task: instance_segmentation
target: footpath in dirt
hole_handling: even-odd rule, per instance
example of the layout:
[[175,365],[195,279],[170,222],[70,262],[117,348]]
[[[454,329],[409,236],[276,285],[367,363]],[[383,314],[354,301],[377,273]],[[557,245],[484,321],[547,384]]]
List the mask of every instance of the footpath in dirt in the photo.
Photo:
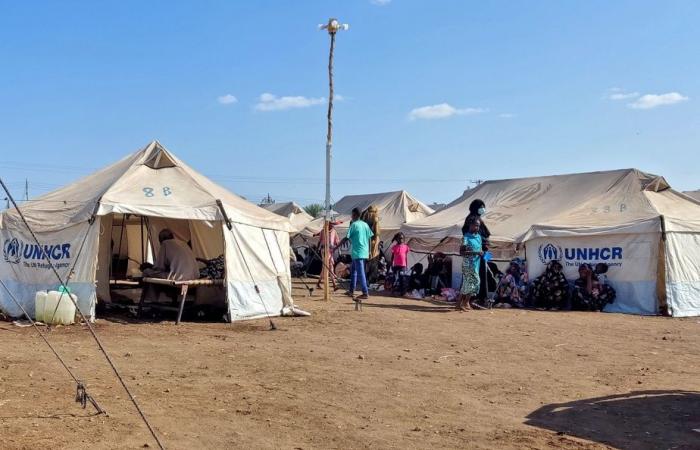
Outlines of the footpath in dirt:
[[[139,323],[99,318],[96,329],[168,449],[261,448],[300,449],[406,448],[565,449],[621,448],[625,449],[700,448],[700,318],[678,319],[613,314],[508,310],[455,312],[443,303],[373,296],[358,313],[348,297],[336,296],[331,303],[308,297],[303,289],[295,291],[297,304],[313,314],[308,318],[275,318],[278,331],[269,331],[266,319],[240,323]],[[156,447],[83,326],[52,328],[49,336],[109,415],[98,417],[74,404],[75,386],[33,330],[0,322],[0,449],[64,448],[75,449]]]

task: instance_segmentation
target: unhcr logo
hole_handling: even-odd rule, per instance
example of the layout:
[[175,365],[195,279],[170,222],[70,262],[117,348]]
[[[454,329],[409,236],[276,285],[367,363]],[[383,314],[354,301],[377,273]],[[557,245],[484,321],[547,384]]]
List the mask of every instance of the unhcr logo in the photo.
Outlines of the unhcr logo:
[[21,258],[22,252],[23,243],[15,238],[9,240],[5,240],[3,247],[3,256],[5,261],[12,264],[18,264]]
[[551,243],[547,243],[539,246],[538,251],[538,255],[540,260],[543,264],[547,264],[552,261],[556,261],[561,260],[563,256],[563,252],[561,247]]
[[[605,262],[610,265],[621,265],[623,258],[623,247],[569,247],[563,248],[550,242],[541,244],[538,248],[538,256],[541,262],[545,265],[554,260],[566,262],[566,265],[577,266],[583,262],[591,263],[598,262]],[[611,261],[620,261],[619,263],[609,262]]]
[[16,238],[13,238],[4,240],[3,247],[3,257],[6,262],[13,264],[19,264],[22,260],[29,261],[40,261],[46,258],[55,261],[71,259],[70,251],[71,243],[53,244],[40,246],[36,244],[27,244]]

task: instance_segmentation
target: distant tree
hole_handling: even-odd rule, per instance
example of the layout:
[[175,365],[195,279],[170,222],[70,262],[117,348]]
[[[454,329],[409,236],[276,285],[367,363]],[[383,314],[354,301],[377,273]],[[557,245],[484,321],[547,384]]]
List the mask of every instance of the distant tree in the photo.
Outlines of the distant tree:
[[308,205],[304,207],[304,209],[307,213],[315,218],[321,214],[324,210],[324,206],[318,203],[314,203]]

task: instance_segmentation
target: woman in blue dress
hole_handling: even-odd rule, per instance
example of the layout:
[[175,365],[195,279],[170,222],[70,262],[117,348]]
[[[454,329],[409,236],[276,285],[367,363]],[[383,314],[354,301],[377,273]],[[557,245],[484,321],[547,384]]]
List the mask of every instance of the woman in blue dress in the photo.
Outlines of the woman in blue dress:
[[460,249],[460,253],[463,258],[462,273],[462,282],[460,292],[460,299],[458,305],[458,309],[465,311],[471,309],[470,302],[479,292],[480,286],[479,268],[480,264],[480,257],[483,253],[482,248],[482,238],[479,232],[480,226],[480,219],[476,216],[469,215],[468,221],[463,238],[463,243]]

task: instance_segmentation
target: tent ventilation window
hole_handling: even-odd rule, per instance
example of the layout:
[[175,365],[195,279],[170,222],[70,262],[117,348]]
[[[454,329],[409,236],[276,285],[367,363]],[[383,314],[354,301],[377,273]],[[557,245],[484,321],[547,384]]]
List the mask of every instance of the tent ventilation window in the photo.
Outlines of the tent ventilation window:
[[670,188],[670,186],[664,178],[659,176],[652,179],[644,188],[645,191],[660,192]]
[[175,167],[177,166],[168,152],[161,148],[158,148],[143,164],[153,169],[158,169]]

